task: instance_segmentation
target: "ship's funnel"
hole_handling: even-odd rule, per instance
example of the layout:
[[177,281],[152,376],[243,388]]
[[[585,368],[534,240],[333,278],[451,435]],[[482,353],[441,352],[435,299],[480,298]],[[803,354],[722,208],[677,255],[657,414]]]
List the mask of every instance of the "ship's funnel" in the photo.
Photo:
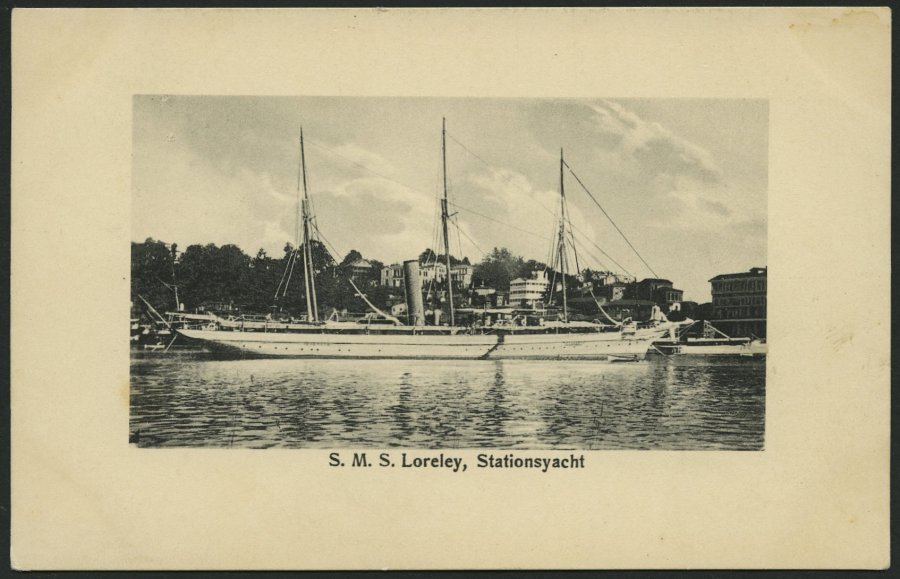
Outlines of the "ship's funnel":
[[425,318],[419,272],[419,264],[418,260],[410,260],[404,262],[404,272],[408,312],[410,324],[416,326],[423,326],[425,322]]

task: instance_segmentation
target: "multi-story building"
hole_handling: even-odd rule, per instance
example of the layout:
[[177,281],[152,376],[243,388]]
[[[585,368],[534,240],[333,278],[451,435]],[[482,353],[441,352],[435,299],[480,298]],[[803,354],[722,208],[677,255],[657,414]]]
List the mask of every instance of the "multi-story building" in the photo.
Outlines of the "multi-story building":
[[447,269],[445,263],[433,262],[432,263],[420,264],[419,273],[423,284],[431,282],[443,282],[446,278]]
[[615,282],[604,285],[602,285],[592,288],[593,297],[602,304],[610,302],[624,299],[626,295],[627,284],[622,282]]
[[403,264],[396,263],[384,267],[381,271],[381,285],[393,288],[402,288],[404,283],[404,277]]
[[[431,282],[443,283],[447,277],[447,271],[446,264],[438,262],[420,265],[419,274],[423,286]],[[403,265],[398,263],[384,267],[381,272],[381,285],[392,287],[402,287],[404,276]],[[451,267],[452,277],[455,287],[468,287],[472,282],[474,266],[466,264],[459,264]]]
[[670,280],[658,278],[646,278],[635,284],[629,296],[635,299],[654,302],[666,311],[671,310],[675,304],[680,303],[683,298],[683,291],[675,288]]
[[674,287],[661,287],[655,292],[653,301],[668,311],[674,308],[683,301],[683,290],[672,288]]
[[595,287],[612,285],[617,284],[632,284],[635,282],[635,278],[629,275],[619,274],[611,272],[594,272],[590,280],[594,283]]
[[543,301],[550,283],[545,276],[535,271],[530,279],[518,278],[510,282],[509,301],[510,305],[532,306]]
[[756,336],[764,338],[766,334],[766,315],[767,267],[754,267],[747,272],[739,273],[721,274],[710,279],[712,298],[712,311],[711,322],[722,331],[734,337]]
[[375,280],[378,274],[370,261],[361,258],[351,263],[346,266],[350,274],[351,279],[358,280],[364,280],[371,281]]
[[459,264],[451,266],[451,274],[455,287],[468,287],[471,285],[474,271],[474,266],[467,264]]

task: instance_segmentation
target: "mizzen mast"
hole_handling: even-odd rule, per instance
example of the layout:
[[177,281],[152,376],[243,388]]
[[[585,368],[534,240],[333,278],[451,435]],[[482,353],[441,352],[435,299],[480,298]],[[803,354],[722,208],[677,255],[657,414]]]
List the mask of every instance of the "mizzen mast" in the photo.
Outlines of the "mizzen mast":
[[448,225],[449,216],[448,205],[447,170],[446,143],[446,119],[442,118],[442,148],[443,170],[443,187],[442,210],[441,215],[447,274],[448,297],[450,312],[450,327],[455,326],[455,313],[453,301],[453,284],[451,264]]
[[566,225],[567,219],[564,183],[564,161],[563,150],[561,147],[560,156],[560,215],[559,238],[558,244],[559,250],[559,263],[561,272],[562,284],[563,310],[563,321],[568,322],[567,303],[566,274],[567,272]]

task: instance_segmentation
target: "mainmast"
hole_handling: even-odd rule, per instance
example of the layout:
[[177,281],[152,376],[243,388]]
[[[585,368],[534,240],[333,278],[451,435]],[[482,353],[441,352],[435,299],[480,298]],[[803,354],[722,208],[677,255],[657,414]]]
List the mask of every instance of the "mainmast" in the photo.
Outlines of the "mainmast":
[[559,260],[562,277],[563,317],[564,322],[568,322],[567,305],[566,275],[567,271],[566,232],[565,230],[567,218],[566,211],[566,205],[564,183],[564,164],[563,150],[561,147],[560,162],[560,216],[559,239]]
[[303,199],[301,205],[301,209],[303,245],[304,279],[305,283],[307,316],[307,321],[318,321],[313,258],[312,250],[310,244],[310,227],[311,215],[307,181],[303,135],[303,131],[301,126],[300,136],[301,170],[303,190]]
[[453,302],[453,285],[450,255],[448,224],[449,217],[448,204],[447,171],[446,146],[446,119],[442,118],[442,147],[443,169],[443,186],[442,213],[441,215],[447,272],[448,292],[448,296],[450,311],[450,327],[455,326],[455,314]]

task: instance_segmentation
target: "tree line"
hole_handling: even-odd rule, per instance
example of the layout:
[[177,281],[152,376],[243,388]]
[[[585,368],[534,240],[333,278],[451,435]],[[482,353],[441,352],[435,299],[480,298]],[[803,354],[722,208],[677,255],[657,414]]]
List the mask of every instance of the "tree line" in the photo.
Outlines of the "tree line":
[[[131,295],[133,306],[139,309],[143,307],[142,297],[160,312],[176,310],[178,302],[188,312],[213,305],[229,307],[245,313],[269,313],[274,311],[290,315],[300,315],[306,312],[302,260],[298,259],[292,270],[290,256],[296,250],[290,243],[286,244],[282,256],[274,257],[261,248],[252,258],[236,245],[194,244],[180,253],[177,245],[149,238],[142,242],[131,242]],[[364,257],[358,250],[352,250],[338,263],[320,241],[312,240],[310,244],[315,275],[316,293],[320,311],[326,313],[333,308],[355,312],[364,312],[368,308],[347,280],[355,275],[351,265]],[[516,255],[505,248],[493,248],[473,269],[473,286],[494,288],[499,291],[508,291],[511,281],[546,269],[546,264]],[[362,280],[356,272],[355,282],[374,304],[384,308],[398,299],[397,288],[380,286],[380,273],[385,264],[377,260],[366,258],[372,265],[371,272]],[[421,263],[445,263],[446,258],[429,248],[419,254]],[[450,255],[451,264],[471,265],[467,257],[459,258]],[[567,285],[573,287],[579,282],[574,276],[567,276]]]

